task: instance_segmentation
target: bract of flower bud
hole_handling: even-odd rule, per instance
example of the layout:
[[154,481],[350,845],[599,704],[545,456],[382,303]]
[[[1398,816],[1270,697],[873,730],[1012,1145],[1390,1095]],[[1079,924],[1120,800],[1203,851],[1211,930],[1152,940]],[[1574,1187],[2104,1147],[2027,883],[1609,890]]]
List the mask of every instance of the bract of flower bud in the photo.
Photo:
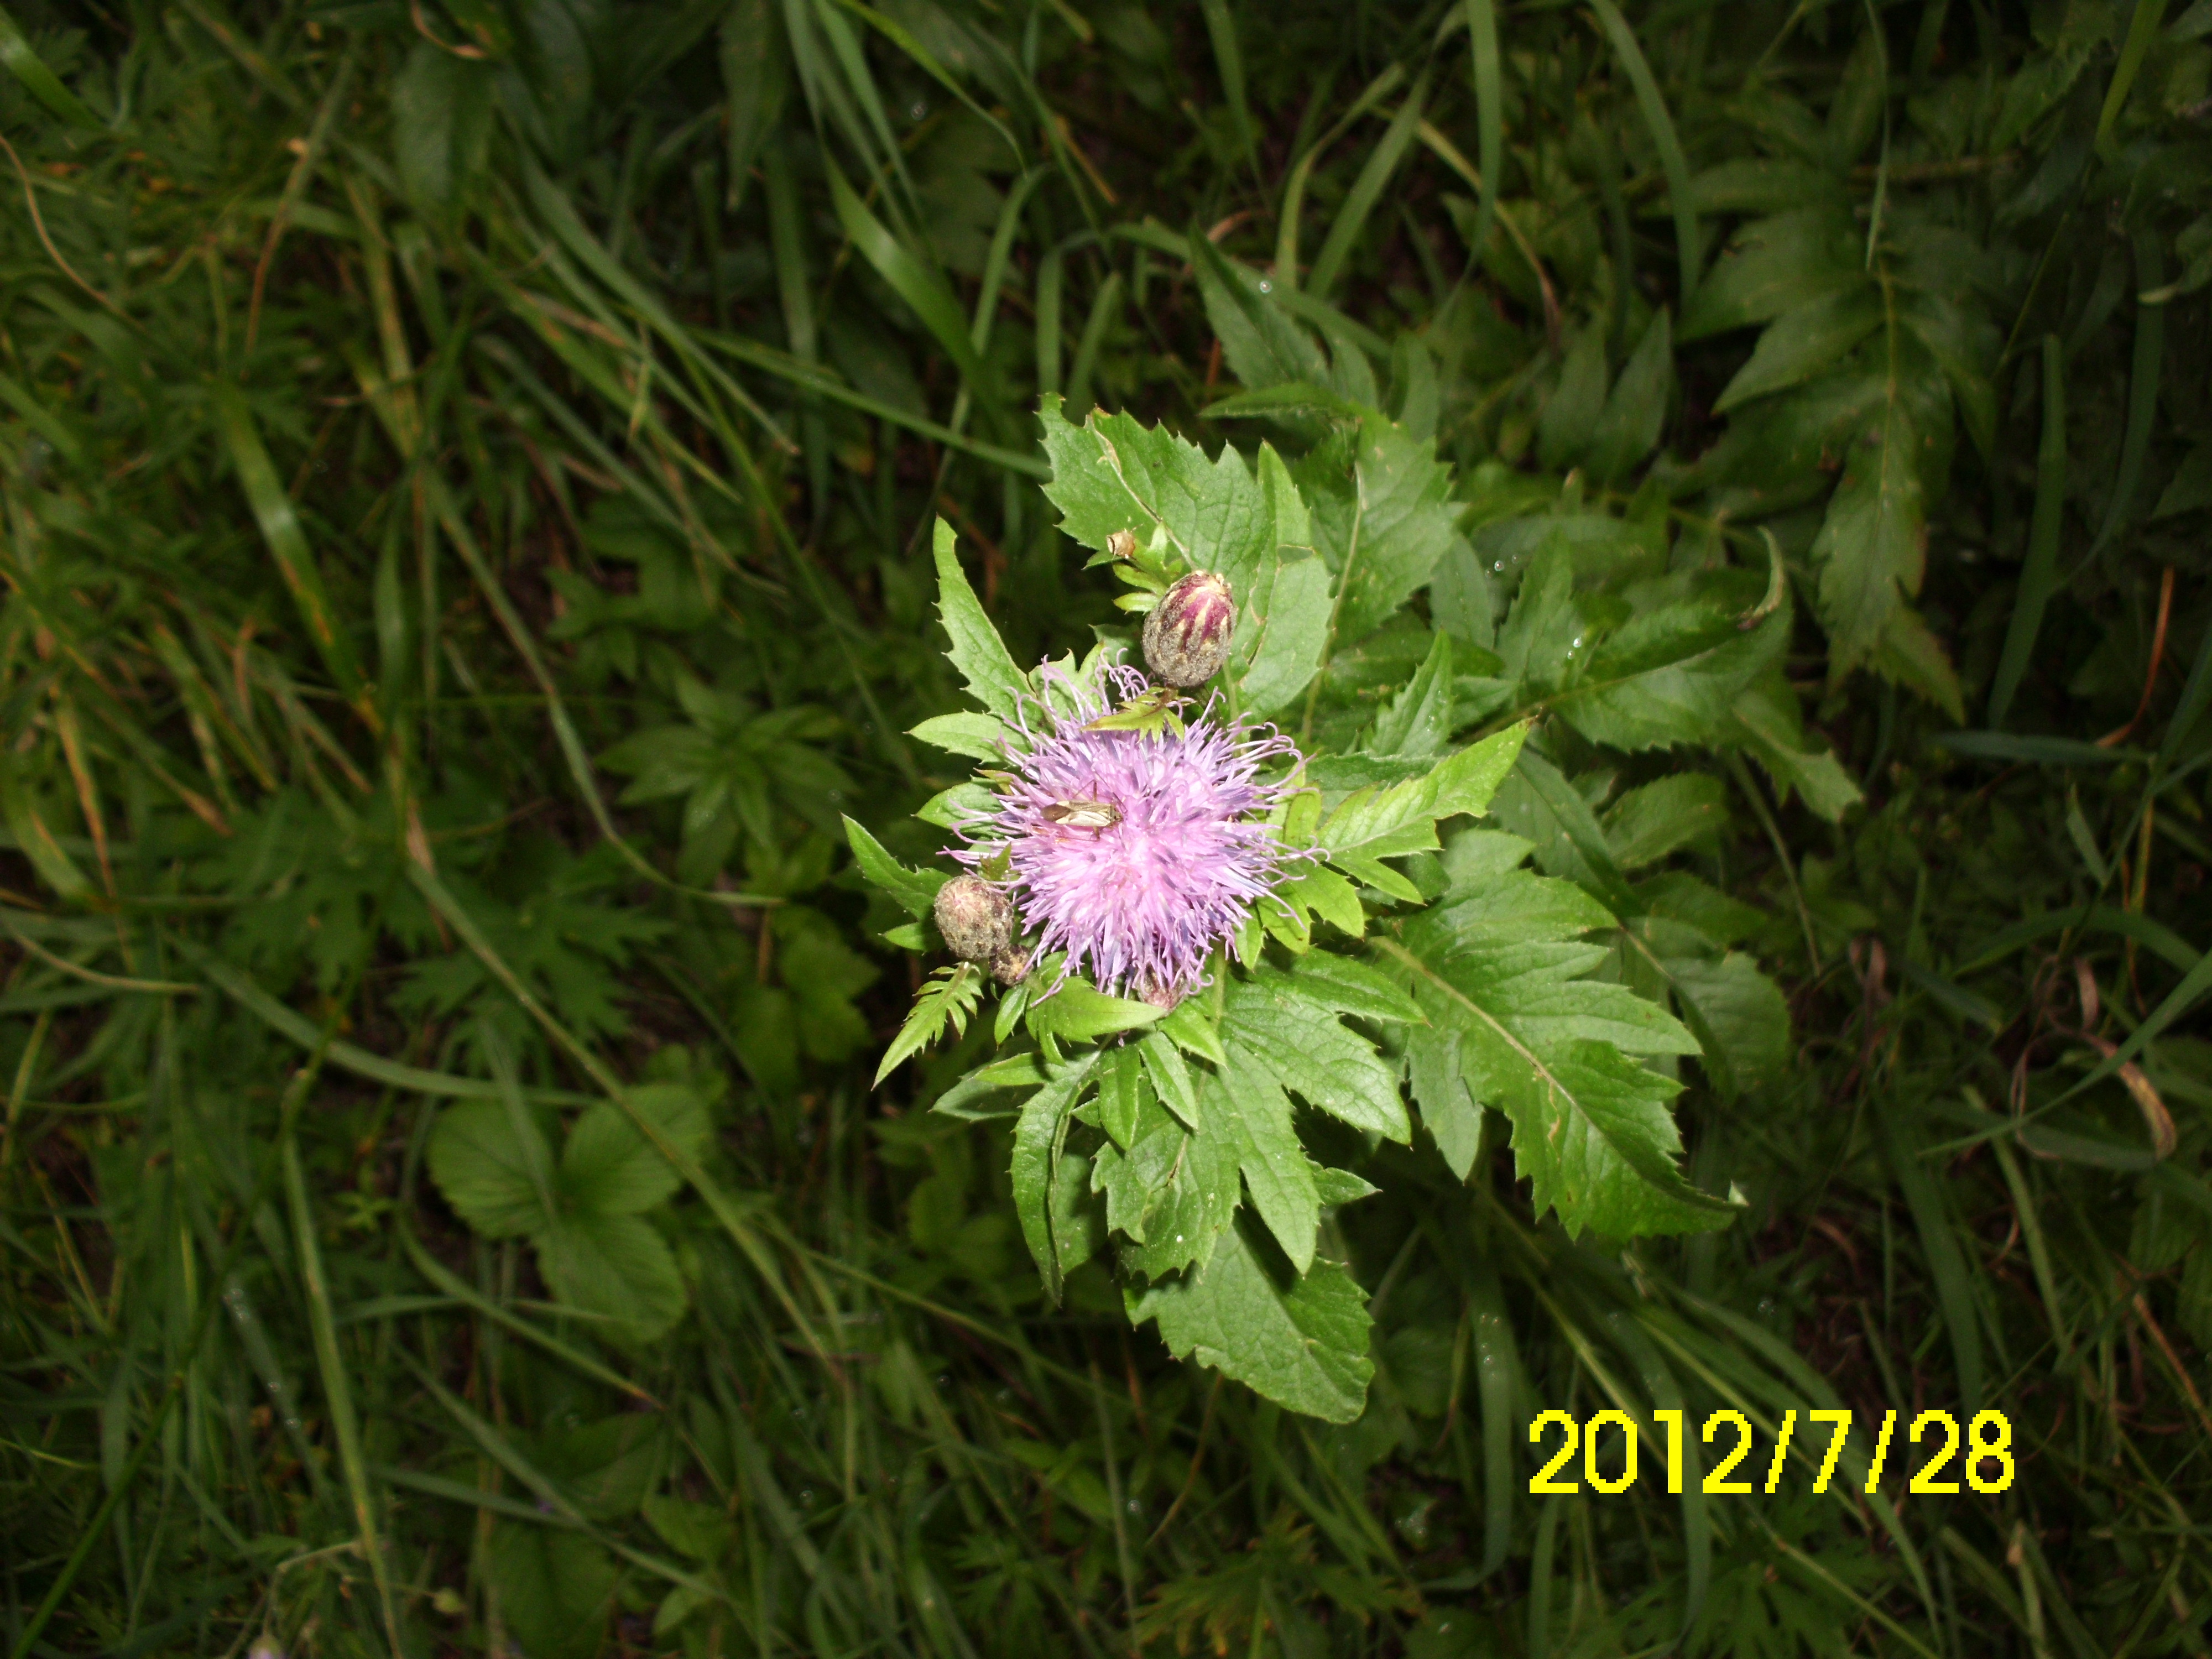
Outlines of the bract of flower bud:
[[938,928],[953,955],[964,961],[990,964],[1007,950],[1013,933],[1014,908],[1010,896],[992,884],[975,875],[962,875],[946,882],[937,892],[933,910]]
[[1180,688],[1195,687],[1212,677],[1227,659],[1236,623],[1236,603],[1230,582],[1215,572],[1201,571],[1188,574],[1175,583],[1147,617],[1142,632],[1146,660],[1155,676],[1165,684]]
[[1028,975],[1033,959],[1032,954],[1016,946],[1011,946],[998,956],[992,964],[992,973],[1000,984],[1012,987]]

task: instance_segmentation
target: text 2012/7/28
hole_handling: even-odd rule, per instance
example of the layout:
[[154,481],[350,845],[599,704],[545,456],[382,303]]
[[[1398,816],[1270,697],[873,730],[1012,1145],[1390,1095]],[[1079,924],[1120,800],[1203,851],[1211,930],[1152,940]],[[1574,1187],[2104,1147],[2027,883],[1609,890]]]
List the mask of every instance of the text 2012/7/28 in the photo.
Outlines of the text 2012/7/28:
[[[1529,1425],[1529,1442],[1540,1445],[1548,1427],[1564,1429],[1564,1443],[1529,1481],[1531,1495],[1573,1495],[1583,1488],[1565,1474],[1580,1449],[1583,1476],[1598,1493],[1624,1492],[1638,1478],[1638,1434],[1636,1420],[1623,1410],[1600,1410],[1581,1424],[1562,1409],[1541,1413]],[[1975,1492],[1992,1496],[2008,1490],[2015,1474],[2008,1419],[1996,1410],[1975,1413],[1966,1432],[1965,1480]],[[1708,1415],[1702,1426],[1701,1440],[1720,1450],[1720,1462],[1703,1479],[1700,1491],[1708,1495],[1749,1495],[1755,1490],[1750,1480],[1730,1478],[1753,1449],[1753,1426],[1741,1411],[1724,1407]],[[1907,1439],[1917,1446],[1926,1435],[1936,1442],[1926,1462],[1911,1479],[1906,1491],[1914,1495],[1956,1494],[1960,1482],[1942,1477],[1961,1449],[1959,1420],[1948,1412],[1927,1409],[1912,1419]],[[1852,1428],[1853,1414],[1845,1409],[1817,1409],[1806,1413],[1812,1423],[1831,1428],[1812,1490],[1825,1492],[1836,1471]],[[1666,1492],[1682,1492],[1685,1412],[1662,1409],[1651,1414],[1665,1431]],[[1765,1493],[1778,1492],[1799,1414],[1794,1407],[1785,1413],[1763,1485]],[[1886,1412],[1863,1482],[1869,1495],[1878,1490],[1899,1413]],[[1597,1435],[1604,1427],[1617,1427],[1626,1449],[1618,1468],[1601,1473]]]

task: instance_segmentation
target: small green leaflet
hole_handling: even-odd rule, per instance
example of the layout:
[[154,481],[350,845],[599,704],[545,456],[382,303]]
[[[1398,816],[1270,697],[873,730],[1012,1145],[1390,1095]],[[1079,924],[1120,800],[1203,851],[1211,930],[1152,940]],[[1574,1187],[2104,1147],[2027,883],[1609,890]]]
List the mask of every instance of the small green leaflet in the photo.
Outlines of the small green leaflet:
[[1517,757],[1529,728],[1516,726],[1449,757],[1427,773],[1384,789],[1370,785],[1345,799],[1322,824],[1319,842],[1333,864],[1370,885],[1409,902],[1419,902],[1420,894],[1405,878],[1379,862],[1380,859],[1436,848],[1435,821],[1459,814],[1480,814]]
[[1361,1415],[1374,1365],[1367,1354],[1371,1322],[1362,1289],[1340,1264],[1317,1260],[1303,1277],[1291,1274],[1265,1259],[1272,1247],[1242,1224],[1227,1228],[1203,1270],[1127,1297],[1131,1322],[1158,1320],[1162,1339],[1175,1356],[1191,1357],[1290,1408],[1330,1422],[1348,1424]]
[[981,994],[985,975],[974,963],[964,962],[939,969],[922,988],[909,1014],[886,1051],[871,1086],[878,1085],[899,1063],[939,1040],[948,1023],[957,1035],[963,1035]]

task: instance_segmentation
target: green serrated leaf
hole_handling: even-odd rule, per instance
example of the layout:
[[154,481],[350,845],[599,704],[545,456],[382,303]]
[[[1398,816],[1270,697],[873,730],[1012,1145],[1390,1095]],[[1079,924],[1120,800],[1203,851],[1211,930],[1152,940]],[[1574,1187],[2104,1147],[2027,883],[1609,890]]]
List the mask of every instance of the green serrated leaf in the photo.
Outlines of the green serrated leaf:
[[1603,827],[1617,866],[1625,871],[1644,868],[1694,842],[1711,838],[1728,823],[1724,785],[1711,774],[1681,773],[1660,779],[1626,793],[1604,814]]
[[1511,871],[1470,896],[1428,913],[1407,926],[1404,945],[1382,947],[1413,973],[1416,997],[1438,1029],[1459,1033],[1457,1055],[1425,1055],[1431,1082],[1455,1062],[1473,1099],[1502,1110],[1514,1126],[1512,1145],[1539,1211],[1554,1206],[1571,1234],[1589,1226],[1613,1238],[1724,1225],[1732,1207],[1693,1189],[1674,1167],[1680,1143],[1667,1107],[1680,1086],[1636,1061],[1632,1054],[1697,1053],[1698,1042],[1663,1010],[1620,986],[1587,978],[1608,953],[1577,935],[1607,924],[1608,914],[1574,884]]
[[1319,1217],[1319,1201],[1311,1164],[1297,1137],[1289,1101],[1266,1067],[1231,1043],[1229,1065],[1205,1074],[1201,1109],[1208,1133],[1223,1134],[1235,1149],[1240,1171],[1253,1206],[1295,1267],[1302,1273],[1310,1266],[1316,1246]]
[[[842,818],[848,842],[863,877],[889,895],[919,921],[931,915],[937,892],[951,877],[943,872],[911,869],[895,860],[864,827],[848,816]],[[922,949],[919,939],[903,948]]]
[[1401,426],[1370,411],[1348,450],[1320,452],[1301,462],[1296,474],[1307,501],[1316,544],[1335,574],[1340,594],[1332,635],[1340,647],[1358,641],[1393,614],[1431,578],[1447,553],[1462,544],[1449,495],[1451,469],[1436,459],[1434,441],[1417,440]]
[[1366,918],[1355,889],[1344,877],[1322,866],[1310,866],[1275,890],[1281,897],[1306,909],[1351,937],[1358,938],[1364,935]]
[[1286,1088],[1346,1123],[1403,1143],[1410,1139],[1410,1122],[1400,1092],[1397,1067],[1379,1056],[1371,1042],[1340,1023],[1338,1003],[1370,992],[1347,979],[1264,970],[1231,984],[1225,999],[1223,1036],[1231,1050],[1228,1071],[1246,1060],[1261,1065]]
[[1033,1035],[1066,1042],[1081,1042],[1148,1025],[1163,1019],[1164,1011],[1147,1002],[1103,994],[1081,976],[1071,975],[1056,990],[1032,1000],[1027,1013],[1028,1028]]
[[933,551],[939,586],[939,617],[951,641],[946,657],[960,672],[971,695],[993,714],[1010,720],[1018,717],[1020,699],[1030,692],[1030,682],[1017,666],[982,608],[959,564],[952,528],[941,519],[935,525]]
[[1151,1086],[1166,1109],[1189,1128],[1197,1128],[1199,1121],[1196,1090],[1175,1039],[1168,1033],[1175,1017],[1171,1013],[1163,1029],[1148,1033],[1137,1043]]
[[[672,1197],[682,1187],[682,1176],[617,1104],[601,1101],[586,1109],[569,1131],[560,1164],[556,1187],[564,1207],[582,1213],[635,1216]],[[702,1156],[712,1133],[705,1103],[690,1085],[664,1083],[636,1085],[626,1091],[629,1108],[692,1160]]]
[[1731,952],[1716,961],[1700,957],[1664,959],[1661,963],[1685,1022],[1698,1039],[1705,1071],[1723,1098],[1731,1100],[1786,1074],[1792,1055],[1789,1007],[1781,990],[1747,954]]
[[917,818],[941,828],[956,830],[976,820],[995,815],[999,799],[986,785],[969,781],[955,785],[934,796],[914,814]]
[[1434,635],[1429,653],[1412,680],[1385,706],[1368,735],[1365,750],[1378,757],[1428,757],[1443,750],[1452,732],[1455,705],[1455,687],[1450,635],[1440,632]]
[[1060,1298],[1062,1277],[1051,1225],[1051,1206],[1056,1174],[1071,1114],[1099,1056],[1095,1049],[1051,1070],[1050,1080],[1026,1101],[1015,1127],[1012,1171],[1013,1197],[1024,1239],[1045,1282],[1048,1301],[1056,1305]]
[[1218,1065],[1227,1063],[1208,999],[1200,995],[1186,998],[1167,1014],[1159,1025],[1160,1031],[1179,1048]]
[[1138,1048],[1127,1046],[1104,1052],[1098,1066],[1098,1125],[1118,1147],[1127,1151],[1131,1146],[1141,1115],[1144,1085],[1143,1063]]
[[934,717],[910,728],[910,734],[935,747],[953,753],[993,763],[1002,762],[1007,748],[1018,745],[1018,733],[994,715],[969,711]]
[[1632,618],[1598,645],[1576,682],[1547,699],[1555,713],[1589,740],[1631,751],[1668,745],[1712,742],[1723,732],[1733,701],[1747,686],[1780,659],[1794,625],[1786,603],[1747,632],[1741,627],[1744,596],[1729,582],[1682,603],[1665,605]]
[[1013,1115],[1019,1108],[1015,1103],[993,1108],[978,1108],[973,1103],[1005,1091],[1040,1086],[1048,1080],[1040,1056],[1031,1052],[1003,1057],[975,1070],[947,1091],[931,1105],[932,1111],[967,1121]]
[[1268,1247],[1238,1225],[1227,1229],[1202,1270],[1128,1297],[1128,1316],[1133,1324],[1154,1319],[1171,1354],[1194,1358],[1287,1408],[1333,1423],[1351,1423],[1361,1414],[1374,1367],[1368,1353],[1370,1320],[1361,1288],[1346,1270],[1334,1262],[1317,1261],[1304,1277],[1292,1276],[1266,1260]]
[[1723,732],[1724,739],[1741,745],[1760,762],[1784,801],[1794,788],[1814,813],[1832,823],[1839,821],[1844,812],[1862,799],[1861,793],[1832,751],[1814,748],[1807,736],[1798,697],[1778,667],[1768,671],[1735,698]]

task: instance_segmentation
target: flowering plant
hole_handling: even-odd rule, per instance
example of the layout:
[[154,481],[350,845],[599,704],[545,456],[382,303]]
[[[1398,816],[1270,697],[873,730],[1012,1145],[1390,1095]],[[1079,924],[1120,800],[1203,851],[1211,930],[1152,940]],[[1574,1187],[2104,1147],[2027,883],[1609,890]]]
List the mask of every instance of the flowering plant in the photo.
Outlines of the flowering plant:
[[[848,819],[858,867],[914,917],[890,940],[957,958],[926,981],[877,1079],[969,1023],[989,994],[995,1056],[939,1094],[936,1112],[1012,1121],[1013,1198],[1049,1297],[1078,1266],[1109,1253],[1133,1322],[1291,1408],[1340,1422],[1360,1415],[1371,1370],[1365,1294],[1347,1268],[1334,1212],[1378,1190],[1338,1163],[1416,1134],[1463,1181],[1502,1119],[1537,1212],[1613,1237],[1724,1226],[1735,1206],[1693,1187],[1677,1169],[1676,1057],[1698,1054],[1721,1087],[1770,1062],[1788,1030],[1778,994],[1749,959],[1701,943],[1621,878],[1588,802],[1542,752],[1538,716],[1550,711],[1583,738],[1633,750],[1677,740],[1668,720],[1712,722],[1774,663],[1789,623],[1772,594],[1747,609],[1729,581],[1676,584],[1662,647],[1582,596],[1564,554],[1534,559],[1500,627],[1430,444],[1369,410],[1293,471],[1264,444],[1254,465],[1115,416],[1072,427],[1048,398],[1042,416],[1063,529],[1133,590],[1118,602],[1146,617],[1140,644],[1103,634],[1088,654],[1018,667],[982,611],[941,521],[934,546],[949,656],[980,708],[924,721],[915,734],[978,765],[920,813],[951,836],[950,869],[912,869]],[[1666,978],[1638,986],[1592,937],[1634,928]],[[1401,684],[1373,684],[1378,641],[1419,640]],[[1495,809],[1521,830],[1552,826],[1580,865],[1484,818]],[[1431,623],[1404,609],[1428,585]],[[1534,847],[1551,875],[1521,868]]]

